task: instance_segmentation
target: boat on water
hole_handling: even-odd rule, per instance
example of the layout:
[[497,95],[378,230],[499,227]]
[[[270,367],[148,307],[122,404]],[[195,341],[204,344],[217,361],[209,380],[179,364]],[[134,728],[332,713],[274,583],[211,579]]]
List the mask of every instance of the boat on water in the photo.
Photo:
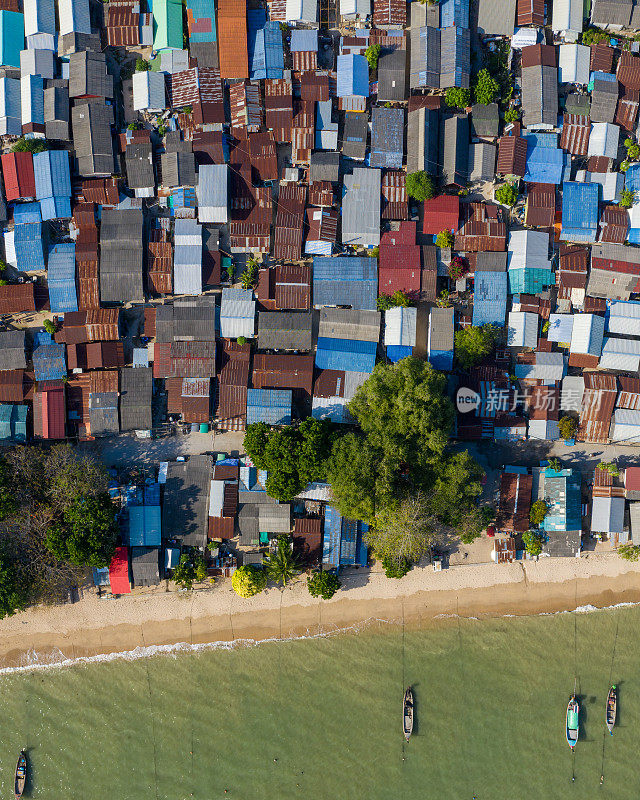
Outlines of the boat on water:
[[20,800],[23,794],[25,786],[27,773],[27,760],[24,751],[21,751],[17,763],[15,774],[15,781],[14,790],[15,800]]
[[579,705],[577,700],[575,694],[572,694],[567,707],[566,718],[566,735],[567,741],[571,749],[573,749],[577,743],[579,731]]
[[403,700],[403,733],[408,743],[413,730],[414,714],[414,702],[412,689],[410,687],[406,689]]
[[613,684],[609,691],[607,700],[606,711],[606,725],[611,735],[613,735],[613,729],[615,725],[617,710],[617,687]]

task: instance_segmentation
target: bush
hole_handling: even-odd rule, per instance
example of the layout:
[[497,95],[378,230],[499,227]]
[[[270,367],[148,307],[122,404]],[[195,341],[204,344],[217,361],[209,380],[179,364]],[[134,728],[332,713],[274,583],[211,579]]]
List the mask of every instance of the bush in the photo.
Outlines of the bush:
[[582,44],[588,46],[602,42],[607,42],[610,38],[610,34],[596,27],[591,27],[582,33]]
[[532,525],[538,525],[542,523],[547,515],[549,510],[546,502],[542,500],[538,500],[533,503],[530,510],[530,521]]
[[574,418],[568,416],[564,416],[560,418],[558,425],[560,434],[563,439],[573,439],[576,433],[578,424]]
[[469,106],[470,102],[470,89],[455,87],[451,87],[446,90],[445,99],[446,104],[450,107],[457,108],[465,108]]
[[441,248],[449,248],[453,246],[454,242],[454,235],[448,230],[444,230],[437,234],[436,239],[436,245]]
[[384,557],[381,561],[386,577],[389,578],[399,579],[408,573],[412,566],[411,562],[403,558],[399,560],[393,560],[388,557]]
[[150,71],[150,64],[139,56],[136,60],[135,67],[136,72]]
[[207,576],[207,571],[204,559],[201,555],[195,555],[183,554],[173,572],[173,581],[184,589],[191,590],[194,582],[199,582],[204,581]]
[[498,203],[511,207],[514,206],[517,200],[518,193],[513,183],[504,183],[495,190],[495,198]]
[[549,468],[555,472],[559,473],[562,469],[562,465],[559,459],[556,457],[550,459],[548,463]]
[[52,321],[48,319],[44,321],[43,326],[45,331],[51,335],[55,334],[56,330],[56,326],[55,325]]
[[237,343],[240,345],[245,345],[247,341],[245,337],[243,336],[239,336],[237,339]]
[[619,205],[623,208],[628,209],[632,207],[635,201],[635,192],[628,189],[624,189],[620,195]]
[[365,51],[364,55],[369,65],[370,69],[375,71],[377,68],[379,58],[381,50],[381,45],[377,44],[370,45]]
[[640,146],[635,143],[628,148],[627,153],[628,158],[635,160],[637,160],[640,155]]
[[312,575],[307,577],[307,584],[309,592],[313,597],[320,597],[323,599],[329,599],[337,592],[341,585],[337,575],[333,572],[321,571],[316,572]]
[[463,277],[467,270],[467,266],[463,258],[459,256],[455,256],[452,260],[449,266],[449,270],[448,270],[450,279],[456,281]]
[[407,294],[401,290],[397,290],[393,295],[381,295],[378,297],[376,302],[378,311],[385,311],[395,307],[410,307],[411,302]]
[[523,532],[522,538],[525,549],[531,556],[539,556],[542,551],[542,546],[544,542],[544,538],[540,533],[530,530]]
[[597,465],[597,468],[602,470],[608,472],[611,476],[616,477],[620,475],[619,469],[614,462],[602,462]]
[[15,142],[11,149],[14,152],[30,152],[34,154],[42,152],[50,149],[48,141],[39,138],[35,139],[27,139],[23,137]]
[[232,576],[232,587],[239,596],[245,598],[251,597],[261,592],[266,588],[267,582],[267,576],[264,570],[254,565],[247,565],[237,568]]
[[640,557],[640,546],[628,542],[618,546],[617,551],[621,558],[633,562],[637,561]]
[[419,202],[432,198],[435,194],[435,190],[433,181],[429,175],[423,171],[419,171],[407,175],[406,180],[406,190],[408,195]]
[[0,552],[0,619],[13,615],[16,611],[25,609],[27,600],[26,593],[20,585],[14,568],[4,556]]
[[505,113],[504,118],[506,123],[512,123],[518,121],[520,118],[520,111],[516,108],[509,108]]
[[496,80],[492,77],[487,69],[483,69],[478,72],[477,79],[474,89],[475,99],[477,103],[487,105],[493,102],[499,90],[499,86]]
[[462,369],[467,370],[478,364],[492,352],[498,332],[497,326],[485,325],[483,326],[469,326],[454,333],[454,349],[455,357]]

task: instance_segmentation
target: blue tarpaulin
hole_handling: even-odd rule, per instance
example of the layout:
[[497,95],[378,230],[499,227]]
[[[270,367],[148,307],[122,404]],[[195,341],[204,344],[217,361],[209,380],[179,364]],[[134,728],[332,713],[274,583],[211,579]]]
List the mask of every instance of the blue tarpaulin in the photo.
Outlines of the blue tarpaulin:
[[414,349],[410,346],[400,345],[388,345],[386,349],[387,356],[392,363],[396,363],[404,358],[412,355]]
[[527,182],[553,184],[558,185],[562,181],[564,165],[564,152],[557,147],[557,134],[529,134],[527,138],[527,157],[525,174],[523,180]]
[[35,381],[52,381],[61,379],[67,375],[65,352],[65,345],[61,343],[52,343],[48,344],[43,344],[35,348],[32,355],[35,377]]

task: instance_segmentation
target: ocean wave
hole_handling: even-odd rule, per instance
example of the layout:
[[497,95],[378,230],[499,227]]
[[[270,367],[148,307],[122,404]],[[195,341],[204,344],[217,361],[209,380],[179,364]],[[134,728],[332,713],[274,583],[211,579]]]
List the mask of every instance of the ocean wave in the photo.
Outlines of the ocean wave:
[[140,646],[130,650],[85,656],[69,657],[57,648],[47,652],[38,652],[32,649],[23,654],[20,665],[0,668],[0,677],[27,672],[66,668],[85,664],[110,663],[116,661],[134,661],[160,655],[176,657],[181,654],[191,654],[217,650],[230,650],[286,642],[293,642],[326,638],[342,634],[359,633],[369,626],[376,623],[393,624],[401,621],[378,618],[369,618],[353,625],[312,633],[308,631],[304,634],[287,637],[272,637],[264,639],[241,638],[203,643],[176,642],[171,644]]

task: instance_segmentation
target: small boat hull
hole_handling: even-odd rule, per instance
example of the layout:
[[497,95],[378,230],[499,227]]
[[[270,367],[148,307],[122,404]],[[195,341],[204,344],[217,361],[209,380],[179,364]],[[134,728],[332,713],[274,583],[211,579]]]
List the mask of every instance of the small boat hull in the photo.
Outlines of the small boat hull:
[[615,725],[617,713],[617,688],[615,685],[610,688],[607,700],[605,722],[610,734],[613,735],[613,729]]
[[25,753],[21,752],[18,758],[15,775],[14,795],[16,800],[20,800],[23,794],[26,782],[27,770],[27,762]]
[[579,705],[574,693],[570,699],[567,707],[566,718],[566,740],[572,750],[577,743],[579,734]]
[[412,733],[414,721],[414,706],[412,689],[409,687],[405,692],[403,700],[403,734],[408,743]]

